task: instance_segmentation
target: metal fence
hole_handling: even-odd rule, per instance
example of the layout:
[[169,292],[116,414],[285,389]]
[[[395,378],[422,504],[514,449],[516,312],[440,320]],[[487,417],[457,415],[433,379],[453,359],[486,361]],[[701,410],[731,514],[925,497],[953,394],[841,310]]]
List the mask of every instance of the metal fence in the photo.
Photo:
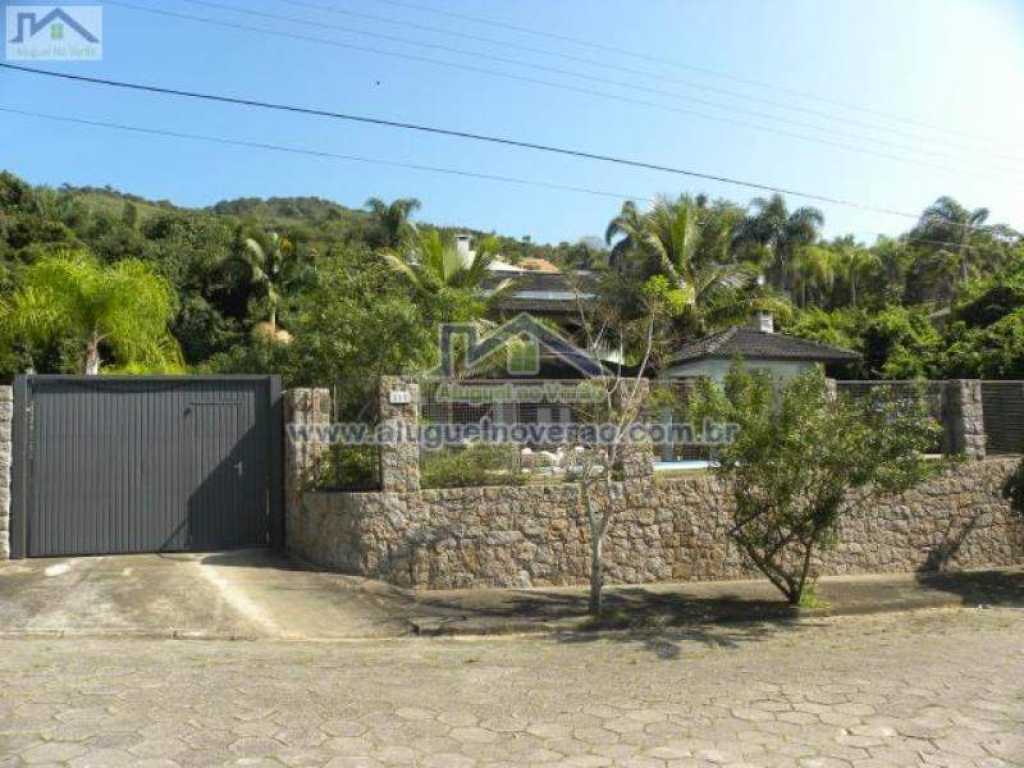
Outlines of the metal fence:
[[[672,435],[672,424],[692,423],[689,406],[699,380],[698,378],[655,380],[651,387],[652,397],[657,406],[647,408],[647,419],[662,424],[665,428],[666,435]],[[713,459],[714,447],[699,443],[679,441],[668,441],[654,448],[657,461],[672,463],[676,462],[709,461]]]
[[[380,469],[380,450],[378,446],[335,443],[330,446],[321,457],[312,480],[316,487],[327,490],[364,491],[379,490],[381,486]],[[375,387],[369,394],[353,393],[350,383],[336,383],[331,386],[331,404],[330,423],[335,424],[339,423],[362,424],[372,428],[380,421]]]
[[[946,382],[939,380],[888,380],[884,381],[868,380],[836,381],[837,393],[857,401],[867,401],[879,396],[887,401],[906,405],[908,409],[923,406],[928,415],[939,423],[943,424],[944,414],[943,407]],[[943,453],[942,434],[936,436],[935,442],[929,449],[929,453]]]
[[[426,430],[473,425],[512,429],[520,425],[575,425],[584,420],[587,412],[585,380],[523,380],[428,381],[420,384],[420,423]],[[483,440],[471,437],[461,440],[450,440],[453,430],[441,445],[424,445],[420,455],[421,475],[423,487],[448,487],[458,485],[520,484],[529,480],[562,475],[568,463],[567,448],[563,445],[547,445],[527,440],[511,445],[489,445]]]
[[982,392],[983,418],[987,441],[987,451],[991,453],[1024,453],[1024,381],[982,381]]

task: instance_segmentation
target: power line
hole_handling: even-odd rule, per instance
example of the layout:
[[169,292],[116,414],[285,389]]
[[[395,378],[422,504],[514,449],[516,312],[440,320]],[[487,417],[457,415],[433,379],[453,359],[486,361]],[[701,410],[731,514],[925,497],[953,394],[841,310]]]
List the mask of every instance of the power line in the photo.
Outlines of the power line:
[[[372,38],[496,62],[579,79],[585,81],[643,92],[755,118],[768,120],[796,127],[824,133],[848,141],[866,141],[896,150],[958,162],[956,158],[945,152],[895,142],[870,136],[838,132],[829,127],[778,116],[767,112],[745,109],[687,95],[679,92],[649,87],[636,82],[623,82],[572,70],[444,45],[417,40],[319,21],[250,9],[208,0],[182,0],[189,4],[278,21],[314,27],[318,29],[329,29]],[[312,5],[312,7],[328,11],[333,9]],[[991,169],[997,172],[1006,172],[1002,167]],[[311,4],[301,2],[302,6],[310,7]],[[282,0],[287,3],[296,0]],[[707,119],[720,119],[715,116]]]
[[178,139],[182,139],[301,155],[312,157],[379,165],[507,183],[627,200],[631,199],[652,202],[652,198],[578,186],[458,169],[331,152],[264,142],[258,142],[162,129],[150,128],[120,123],[50,114],[0,106],[0,112],[54,121]]
[[[760,133],[769,133],[819,144],[906,164],[930,168],[954,175],[971,175],[983,178],[993,178],[993,173],[1005,173],[1005,169],[994,169],[987,172],[964,168],[950,167],[898,154],[894,154],[761,124],[756,124],[720,115],[711,115],[695,110],[669,106],[661,103],[558,82],[419,55],[379,49],[336,40],[274,29],[269,29],[195,15],[142,6],[120,0],[107,0],[107,4],[153,14],[182,19],[227,28],[270,35],[407,60],[552,88],[617,101],[728,124]],[[225,6],[220,6],[244,13],[258,13]],[[627,83],[619,87],[630,87]],[[289,17],[279,17],[290,21]]]
[[[995,152],[950,139],[927,135],[890,126],[868,122],[788,102],[782,102],[688,80],[648,70],[638,69],[600,60],[490,37],[378,15],[359,12],[334,6],[327,6],[302,0],[278,0],[284,4],[438,34],[450,36],[556,58],[634,75],[678,84],[692,89],[762,104],[779,109],[802,113],[875,131],[881,131],[911,139],[937,142],[969,152],[978,152],[1002,159],[1016,161],[1024,159],[1020,156]],[[361,30],[351,30],[359,34],[374,34]],[[427,45],[421,42],[410,44]]]
[[[4,113],[52,121],[161,137],[195,141],[291,154],[322,159],[328,159],[393,167],[488,181],[579,193],[595,196],[652,203],[656,202],[656,198],[538,180],[445,167],[332,152],[266,142],[259,142],[163,129],[151,128],[108,121],[72,117],[19,109],[0,105],[0,113]],[[893,240],[900,242],[915,242],[979,250],[977,246],[966,245],[945,241],[899,236]],[[869,230],[861,230],[865,233],[885,237],[892,237],[888,234]]]
[[795,96],[912,125],[964,137],[978,142],[990,143],[994,140],[990,137],[985,137],[875,109],[845,102],[816,94],[773,84],[679,61],[640,53],[626,49],[557,33],[529,28],[486,18],[469,15],[398,0],[377,0],[381,3],[462,20],[477,24],[495,27],[556,40],[659,64],[663,64],[731,81],[753,87],[775,90]]
[[421,132],[514,147],[638,168],[739,186],[763,192],[770,192],[888,215],[917,219],[918,215],[899,210],[862,204],[851,200],[707,173],[655,163],[545,144],[419,124],[236,97],[182,90],[144,84],[49,71],[0,61],[0,68],[29,74],[123,89],[302,114]]

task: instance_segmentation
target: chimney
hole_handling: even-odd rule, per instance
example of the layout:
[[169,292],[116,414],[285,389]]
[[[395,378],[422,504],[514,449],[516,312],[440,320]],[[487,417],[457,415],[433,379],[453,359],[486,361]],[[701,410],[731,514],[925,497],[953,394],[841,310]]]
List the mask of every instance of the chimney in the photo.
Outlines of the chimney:
[[460,256],[467,260],[471,253],[470,247],[471,243],[471,235],[463,233],[460,233],[455,236],[456,249]]
[[774,320],[772,312],[760,311],[757,314],[758,328],[761,333],[774,333]]

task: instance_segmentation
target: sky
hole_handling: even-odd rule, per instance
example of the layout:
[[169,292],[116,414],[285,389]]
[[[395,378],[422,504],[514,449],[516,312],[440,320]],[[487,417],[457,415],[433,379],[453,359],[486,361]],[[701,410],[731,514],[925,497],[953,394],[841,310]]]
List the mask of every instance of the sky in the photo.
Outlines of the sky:
[[[38,62],[31,65],[56,71],[243,97],[485,134],[621,157],[850,201],[853,207],[786,196],[792,208],[810,203],[824,210],[827,237],[851,233],[864,242],[908,230],[914,219],[873,208],[915,215],[942,194],[991,211],[991,220],[1024,228],[1024,2],[968,0],[634,0],[346,0],[113,0],[103,5],[103,59],[95,62]],[[357,208],[368,198],[417,197],[423,204],[419,219],[555,243],[601,234],[626,197],[645,202],[660,194],[701,193],[745,203],[762,192],[726,183],[378,126],[107,88],[0,70],[0,108],[11,109],[517,179],[541,186],[107,129],[0,112],[0,166],[36,184],[105,186],[194,208],[241,196],[318,196]],[[584,188],[602,195],[544,186]]]

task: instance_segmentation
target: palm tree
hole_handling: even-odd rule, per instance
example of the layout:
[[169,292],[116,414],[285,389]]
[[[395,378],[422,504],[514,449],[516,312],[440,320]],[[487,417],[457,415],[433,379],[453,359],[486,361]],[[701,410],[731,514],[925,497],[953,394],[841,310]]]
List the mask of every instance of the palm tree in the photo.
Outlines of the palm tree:
[[872,250],[853,244],[843,243],[836,254],[836,267],[846,281],[850,288],[851,305],[856,309],[858,301],[858,287],[860,279],[867,274],[880,263],[879,258]]
[[262,242],[252,237],[244,238],[242,250],[236,258],[248,269],[250,282],[263,302],[268,316],[269,335],[272,340],[278,337],[278,311],[283,292],[297,281],[306,277],[310,266],[306,261],[299,258],[294,245],[289,239],[272,231]]
[[407,278],[416,292],[425,303],[432,319],[441,322],[475,319],[483,315],[488,308],[512,286],[512,280],[505,280],[492,287],[487,286],[487,279],[491,274],[488,268],[496,256],[497,241],[487,237],[478,246],[469,262],[458,250],[452,239],[443,237],[436,229],[417,233],[406,245],[404,251],[386,250],[381,254],[392,269]]
[[811,207],[801,207],[790,213],[782,195],[776,194],[769,198],[755,198],[750,205],[757,211],[746,219],[737,235],[737,240],[742,243],[753,243],[770,249],[774,283],[784,288],[788,287],[787,278],[792,272],[787,265],[799,247],[817,242],[820,228],[824,223],[824,215],[819,209]]
[[371,245],[380,248],[395,249],[400,247],[407,238],[412,235],[415,228],[409,219],[414,211],[420,209],[421,203],[417,198],[399,198],[389,204],[379,198],[371,197],[365,202],[365,207],[369,209],[374,231],[371,234]]
[[752,265],[734,262],[730,260],[728,222],[715,220],[713,228],[706,225],[710,212],[700,201],[684,195],[674,201],[660,198],[649,212],[641,215],[632,204],[624,204],[622,212],[609,226],[609,234],[622,236],[612,248],[613,255],[618,248],[618,265],[631,264],[640,282],[658,274],[666,277],[675,293],[674,300],[684,306],[678,319],[688,333],[703,333],[716,324],[739,320],[757,308],[768,308],[768,297],[755,289],[756,271]]
[[807,307],[808,288],[818,291],[829,288],[833,285],[835,277],[835,260],[833,252],[826,247],[815,245],[805,245],[797,248],[788,264],[789,272],[799,287],[801,295],[800,307]]
[[605,235],[605,241],[611,248],[609,252],[609,264],[612,268],[622,270],[626,268],[630,257],[634,252],[639,242],[643,239],[645,226],[644,217],[633,201],[627,200],[623,204],[619,214],[609,222]]
[[180,351],[168,328],[175,315],[174,293],[170,285],[143,262],[129,258],[106,267],[82,252],[65,252],[42,258],[25,269],[20,287],[9,301],[0,307],[0,328],[9,340],[45,344],[60,342],[69,345],[75,354],[77,371],[89,375],[98,375],[101,365],[101,346],[111,350],[115,359],[127,370],[179,371],[182,366]]
[[925,210],[915,228],[911,233],[911,237],[954,245],[959,262],[961,284],[969,280],[972,242],[979,235],[991,229],[983,225],[989,215],[988,208],[967,209],[950,196],[943,196]]

